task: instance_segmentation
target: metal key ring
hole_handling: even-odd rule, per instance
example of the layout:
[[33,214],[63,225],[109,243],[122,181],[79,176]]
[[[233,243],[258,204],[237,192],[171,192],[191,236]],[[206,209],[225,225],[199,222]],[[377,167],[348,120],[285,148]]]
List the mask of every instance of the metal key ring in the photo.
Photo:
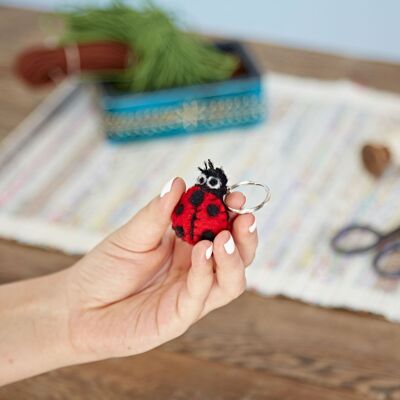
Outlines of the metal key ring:
[[229,187],[226,196],[230,193],[235,189],[242,186],[258,186],[263,188],[265,192],[265,197],[262,202],[255,206],[250,208],[238,209],[232,207],[226,206],[229,210],[238,214],[245,214],[252,213],[260,209],[270,200],[271,196],[270,188],[266,185],[259,183],[251,181],[241,181]]

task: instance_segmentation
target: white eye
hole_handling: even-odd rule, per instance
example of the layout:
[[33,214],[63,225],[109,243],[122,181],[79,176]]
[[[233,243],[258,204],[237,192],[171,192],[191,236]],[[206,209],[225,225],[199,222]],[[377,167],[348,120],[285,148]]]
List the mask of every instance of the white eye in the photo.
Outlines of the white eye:
[[204,185],[206,183],[207,179],[205,175],[203,174],[201,174],[197,179],[197,184],[202,185]]
[[207,180],[207,186],[211,189],[219,189],[222,185],[220,179],[213,176],[210,176]]

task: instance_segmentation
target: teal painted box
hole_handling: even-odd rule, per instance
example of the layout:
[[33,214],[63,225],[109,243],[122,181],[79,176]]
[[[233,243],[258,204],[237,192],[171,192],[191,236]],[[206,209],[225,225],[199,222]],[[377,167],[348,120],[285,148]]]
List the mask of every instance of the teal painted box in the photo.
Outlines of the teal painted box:
[[102,123],[105,132],[110,141],[121,142],[143,139],[212,131],[230,128],[254,125],[264,120],[266,116],[266,108],[261,75],[254,62],[244,47],[239,42],[225,42],[215,44],[219,49],[235,54],[240,60],[240,67],[237,73],[229,80],[197,85],[167,89],[157,91],[136,93],[128,93],[119,91],[108,84],[101,84],[100,100],[103,113]]

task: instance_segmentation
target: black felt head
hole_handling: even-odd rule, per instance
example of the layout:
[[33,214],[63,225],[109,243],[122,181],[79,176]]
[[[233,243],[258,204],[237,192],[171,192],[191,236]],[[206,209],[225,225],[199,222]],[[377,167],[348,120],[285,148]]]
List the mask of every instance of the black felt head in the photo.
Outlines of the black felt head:
[[227,192],[227,184],[228,180],[224,172],[221,168],[216,168],[210,160],[208,160],[208,164],[204,161],[204,168],[198,168],[201,172],[197,180],[196,184],[202,188],[205,191],[213,193],[222,198]]

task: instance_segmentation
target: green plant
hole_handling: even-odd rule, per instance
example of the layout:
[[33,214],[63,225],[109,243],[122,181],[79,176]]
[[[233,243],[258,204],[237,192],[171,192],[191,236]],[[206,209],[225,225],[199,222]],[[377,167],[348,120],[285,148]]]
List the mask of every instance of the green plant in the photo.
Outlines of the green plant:
[[65,21],[66,32],[62,39],[62,43],[79,43],[100,40],[112,40],[127,43],[131,48],[135,56],[135,63],[122,72],[107,76],[121,89],[137,91],[147,91],[173,87],[190,85],[226,79],[231,76],[238,64],[236,57],[222,52],[194,35],[179,29],[172,18],[162,10],[148,3],[144,6],[136,9],[127,5],[120,1],[115,1],[108,7],[104,8],[88,7],[82,8],[63,14]]

